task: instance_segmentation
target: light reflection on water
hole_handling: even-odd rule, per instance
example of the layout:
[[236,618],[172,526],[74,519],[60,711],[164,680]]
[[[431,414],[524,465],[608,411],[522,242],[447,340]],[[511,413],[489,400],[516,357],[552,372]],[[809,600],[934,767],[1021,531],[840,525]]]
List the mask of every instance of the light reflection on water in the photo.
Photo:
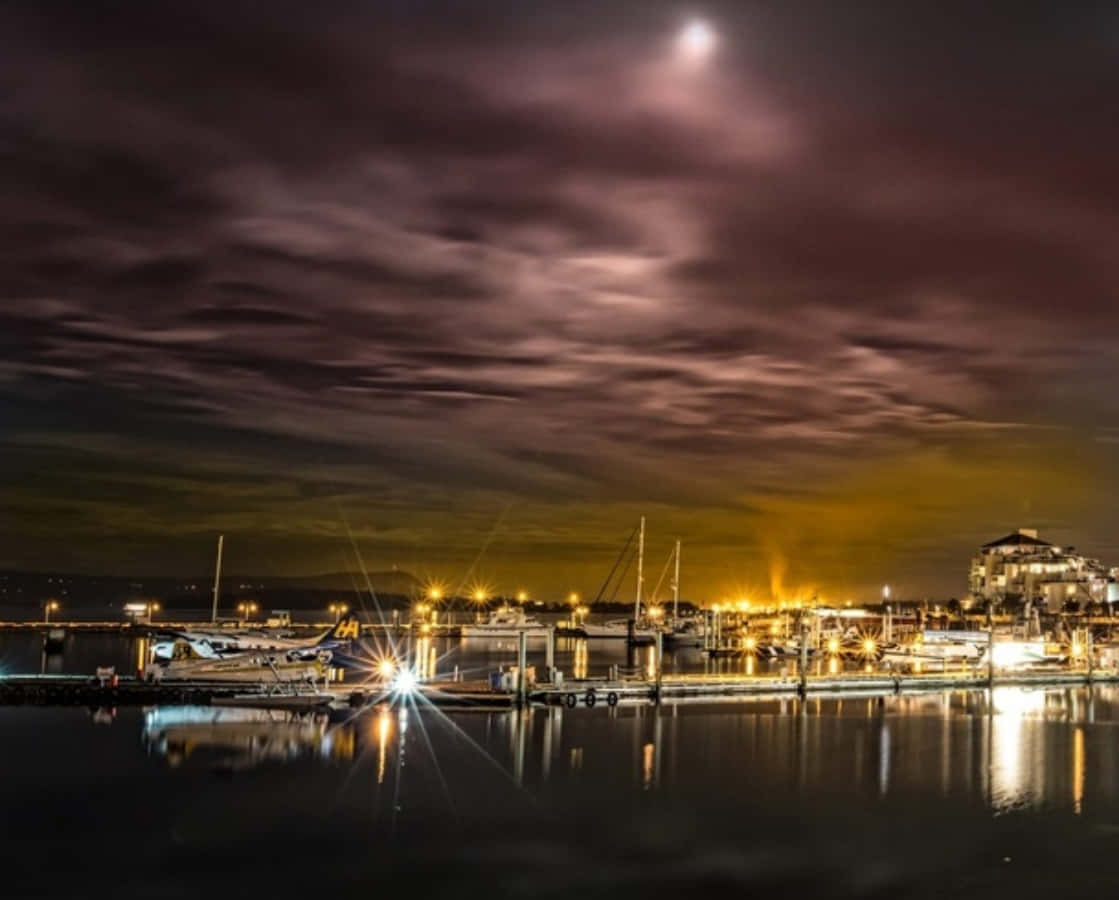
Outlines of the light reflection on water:
[[[447,712],[391,705],[327,716],[203,708],[97,711],[69,708],[0,707],[0,743],[10,778],[4,796],[10,873],[23,871],[17,863],[56,857],[59,846],[91,848],[84,863],[68,848],[67,862],[88,877],[120,846],[143,847],[126,869],[151,861],[135,883],[150,885],[160,872],[190,868],[231,879],[252,859],[248,889],[267,871],[287,881],[310,859],[346,860],[342,878],[362,870],[372,885],[403,866],[425,896],[687,896],[716,875],[734,888],[785,897],[808,876],[810,896],[1041,896],[1034,886],[1071,883],[1065,896],[1085,896],[1111,856],[1119,791],[1113,746],[1119,724],[1119,687],[1041,691],[999,687],[994,694],[955,691],[885,698],[823,697],[694,703]],[[315,867],[310,889],[322,888],[335,869]],[[438,872],[453,873],[454,882],[428,883]],[[974,892],[994,883],[1004,890]]]
[[933,793],[981,804],[996,814],[1025,809],[1066,809],[1078,815],[1119,800],[1109,747],[1119,721],[1119,688],[1045,690],[999,687],[992,694],[959,691],[878,699],[822,698],[626,706],[593,709],[553,707],[511,711],[455,713],[386,705],[341,717],[207,708],[166,708],[147,711],[142,720],[144,745],[176,768],[197,761],[236,768],[311,760],[330,765],[371,766],[379,785],[400,775],[422,782],[434,774],[447,780],[449,794],[455,794],[457,774],[470,756],[535,796],[557,796],[582,780],[616,793],[627,782],[643,793],[744,790],[754,797],[771,793],[822,797],[827,804],[858,796],[882,798]]
[[[1119,735],[1119,687],[1037,690],[998,686],[992,693],[958,691],[876,699],[842,697],[649,706],[473,712],[398,711],[378,710],[307,728],[304,723],[238,725],[225,729],[217,721],[143,742],[154,754],[185,767],[195,763],[240,768],[279,764],[370,766],[377,785],[392,782],[403,752],[409,759],[403,777],[411,783],[444,774],[452,795],[468,777],[459,771],[468,757],[484,760],[483,772],[501,772],[533,795],[558,796],[573,785],[610,795],[626,784],[643,795],[680,791],[727,792],[726,773],[733,773],[732,794],[739,789],[754,798],[777,794],[835,798],[886,798],[929,794],[976,802],[999,814],[1025,809],[1060,809],[1083,816],[1119,800],[1117,776],[1110,765],[1112,735]],[[90,671],[107,662],[126,672],[144,654],[143,642],[114,637],[70,639],[64,655],[42,658],[34,635],[0,645],[0,658],[8,671]],[[454,664],[477,677],[516,654],[515,642],[476,645],[467,656],[443,638],[418,637],[410,651],[422,678],[448,671]],[[626,662],[655,675],[655,651],[645,647],[631,655],[622,647],[576,639],[557,641],[556,666],[578,678],[603,673],[612,664]],[[679,652],[665,658],[665,671],[753,671],[762,664],[752,658],[706,661],[697,653]],[[115,716],[106,710],[95,717],[116,732],[136,721],[128,709]],[[65,738],[79,749],[84,739],[80,730]]]

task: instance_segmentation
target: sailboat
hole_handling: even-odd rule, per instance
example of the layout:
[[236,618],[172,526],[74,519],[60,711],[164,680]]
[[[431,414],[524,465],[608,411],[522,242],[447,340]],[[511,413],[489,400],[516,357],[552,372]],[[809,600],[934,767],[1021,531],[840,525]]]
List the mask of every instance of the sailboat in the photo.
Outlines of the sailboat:
[[675,543],[674,562],[674,576],[672,581],[673,603],[672,617],[664,633],[663,641],[666,646],[677,648],[684,647],[702,647],[704,642],[705,625],[702,617],[692,617],[681,619],[679,612],[681,542],[678,538]]
[[642,598],[644,579],[645,516],[642,516],[640,522],[638,552],[637,584],[632,623],[628,620],[613,620],[598,624],[584,622],[581,627],[587,639],[622,639],[634,644],[652,644],[656,638],[656,630],[646,624],[642,624]]

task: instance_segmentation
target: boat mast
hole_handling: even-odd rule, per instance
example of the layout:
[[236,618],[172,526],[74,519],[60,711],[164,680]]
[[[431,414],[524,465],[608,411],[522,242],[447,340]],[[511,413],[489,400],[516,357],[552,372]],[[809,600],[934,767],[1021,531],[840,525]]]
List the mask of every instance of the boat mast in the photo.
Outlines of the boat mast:
[[219,598],[219,588],[221,572],[224,535],[219,535],[215,575],[213,591],[212,623],[216,623]]
[[673,621],[674,627],[678,620],[679,587],[680,581],[680,566],[681,540],[677,538],[675,548],[675,561],[674,578],[672,583],[673,597]]
[[638,553],[637,584],[635,602],[634,622],[636,623],[640,617],[644,576],[643,573],[643,565],[645,534],[645,517],[642,516],[640,522]]

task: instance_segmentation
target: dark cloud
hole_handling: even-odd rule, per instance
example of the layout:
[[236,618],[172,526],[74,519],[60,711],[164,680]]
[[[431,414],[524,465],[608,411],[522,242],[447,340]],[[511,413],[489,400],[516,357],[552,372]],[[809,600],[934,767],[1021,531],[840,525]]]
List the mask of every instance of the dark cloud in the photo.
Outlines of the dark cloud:
[[[693,583],[715,591],[727,577],[773,586],[773,575],[847,590],[881,576],[867,567],[898,569],[919,590],[957,591],[969,542],[1029,520],[1089,545],[1117,522],[1095,492],[1118,474],[1104,452],[1119,411],[1112,389],[1119,337],[1115,91],[1115,12],[1105,7],[946,4],[712,3],[703,11],[719,35],[714,55],[700,65],[680,58],[673,39],[688,12],[670,3],[468,4],[207,4],[176,10],[131,3],[76,8],[9,3],[0,15],[0,248],[0,398],[7,483],[42,530],[4,522],[2,563],[38,559],[53,528],[102,564],[104,535],[129,536],[170,565],[176,540],[224,527],[289,566],[314,568],[344,535],[338,510],[384,553],[440,556],[427,564],[465,565],[496,527],[496,558],[544,584],[594,577],[620,527],[643,510],[696,545]],[[136,476],[123,483],[104,468],[116,454]],[[959,571],[943,572],[944,546],[961,556]],[[184,494],[207,498],[169,516]],[[553,559],[564,545],[580,560]]]

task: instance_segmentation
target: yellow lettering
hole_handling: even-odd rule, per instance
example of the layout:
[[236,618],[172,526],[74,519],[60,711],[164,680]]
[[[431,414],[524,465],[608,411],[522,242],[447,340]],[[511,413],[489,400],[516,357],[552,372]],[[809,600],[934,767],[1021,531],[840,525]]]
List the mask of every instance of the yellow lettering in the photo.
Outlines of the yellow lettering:
[[335,631],[335,637],[339,639],[354,639],[359,637],[360,629],[359,623],[354,619],[349,619],[338,624]]

